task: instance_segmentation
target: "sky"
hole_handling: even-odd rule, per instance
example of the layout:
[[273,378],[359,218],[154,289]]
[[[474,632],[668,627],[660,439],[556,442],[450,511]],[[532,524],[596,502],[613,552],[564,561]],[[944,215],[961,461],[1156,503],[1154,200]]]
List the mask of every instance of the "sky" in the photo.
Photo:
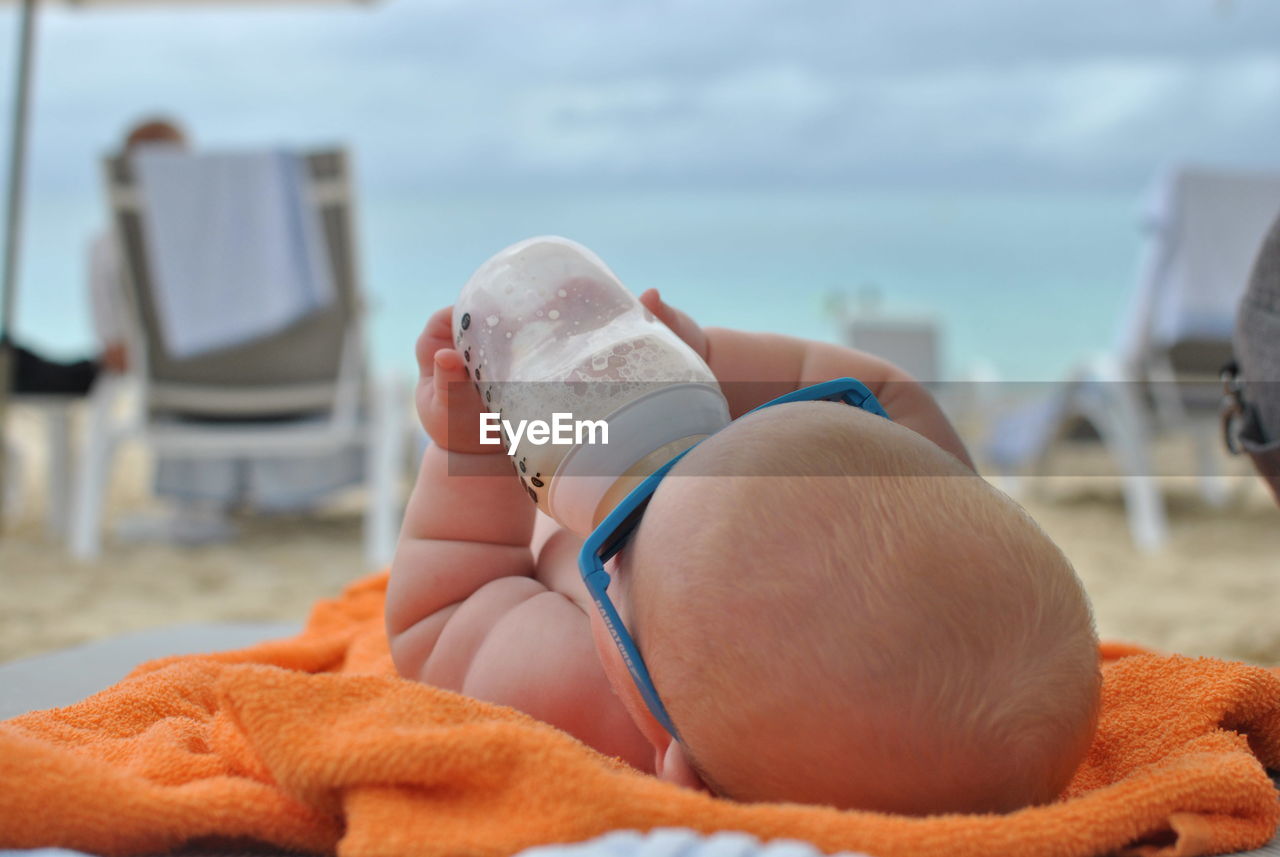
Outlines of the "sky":
[[[220,146],[343,141],[359,151],[362,183],[376,192],[440,187],[584,185],[768,186],[773,185],[1070,189],[1140,187],[1158,166],[1182,159],[1258,168],[1280,166],[1280,4],[1272,0],[933,0],[923,4],[865,0],[647,0],[389,0],[380,4],[178,10],[166,5],[73,11],[48,2],[40,17],[30,183],[34,194],[97,188],[96,161],[133,118],[158,111],[182,117],[199,143]],[[16,16],[11,4],[0,12],[0,104],[8,110]]]
[[[389,0],[375,3],[260,4],[106,3],[87,12],[44,0],[40,13],[17,333],[66,356],[94,346],[83,293],[85,241],[102,223],[100,163],[133,121],[157,112],[180,118],[200,148],[343,145],[354,153],[362,255],[384,340],[411,341],[417,317],[405,307],[447,301],[479,261],[505,243],[538,232],[565,230],[636,273],[676,285],[674,262],[653,263],[641,237],[652,226],[664,245],[689,244],[687,271],[705,270],[742,255],[724,243],[726,231],[698,214],[698,199],[733,222],[709,191],[743,191],[745,234],[767,234],[788,200],[816,210],[833,205],[831,252],[806,259],[811,220],[791,230],[794,243],[764,239],[737,263],[743,272],[684,278],[684,290],[714,321],[752,326],[752,319],[723,317],[723,307],[749,303],[767,321],[784,314],[766,299],[783,281],[812,279],[812,290],[867,281],[884,286],[888,309],[926,307],[945,314],[959,357],[1003,354],[1007,369],[1041,353],[1037,371],[1055,372],[1081,350],[1103,344],[1134,277],[1139,238],[1134,211],[1164,168],[1186,162],[1241,169],[1280,169],[1280,1],[1264,0]],[[0,124],[7,131],[17,17],[13,2],[0,1]],[[692,194],[689,212],[646,210],[637,190]],[[745,276],[755,276],[763,297],[746,299]],[[557,208],[556,190],[577,194],[575,206]],[[634,206],[641,213],[662,223],[624,222]]]

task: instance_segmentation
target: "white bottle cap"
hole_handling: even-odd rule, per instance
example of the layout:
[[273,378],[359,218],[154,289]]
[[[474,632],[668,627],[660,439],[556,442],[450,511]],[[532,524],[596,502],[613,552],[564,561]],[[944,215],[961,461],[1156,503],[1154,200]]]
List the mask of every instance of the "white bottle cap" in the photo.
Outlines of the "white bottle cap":
[[713,434],[730,423],[727,403],[717,385],[704,383],[681,383],[661,387],[624,405],[606,418],[609,428],[607,444],[581,444],[569,452],[558,467],[549,487],[548,510],[563,525],[584,537],[593,530],[598,506],[613,484],[637,462],[669,443],[692,436]]

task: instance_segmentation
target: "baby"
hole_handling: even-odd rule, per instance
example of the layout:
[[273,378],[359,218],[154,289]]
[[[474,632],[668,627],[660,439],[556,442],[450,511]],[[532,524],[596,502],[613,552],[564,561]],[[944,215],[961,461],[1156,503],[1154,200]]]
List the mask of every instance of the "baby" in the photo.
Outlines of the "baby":
[[1021,509],[977,476],[955,432],[927,392],[897,368],[862,352],[787,337],[702,328],[650,290],[640,300],[710,364],[736,418],[777,395],[840,376],[858,377],[875,394],[893,421],[841,403],[806,402],[777,405],[743,417],[694,448],[660,484],[630,542],[610,564],[610,596],[635,640],[680,739],[671,737],[645,706],[582,581],[576,560],[582,542],[569,531],[543,526],[505,455],[457,426],[478,426],[482,406],[452,341],[450,308],[435,314],[417,343],[419,416],[435,443],[425,454],[392,567],[386,619],[395,663],[403,676],[517,708],[660,778],[742,801],[787,801],[912,814],[1006,811],[1055,799],[1090,746],[1100,691],[1096,641],[1086,597],[1067,560]]

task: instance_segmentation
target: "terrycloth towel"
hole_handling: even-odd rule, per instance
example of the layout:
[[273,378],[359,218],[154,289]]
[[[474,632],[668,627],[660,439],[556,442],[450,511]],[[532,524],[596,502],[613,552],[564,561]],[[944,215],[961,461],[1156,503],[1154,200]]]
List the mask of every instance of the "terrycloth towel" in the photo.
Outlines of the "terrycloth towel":
[[166,349],[174,358],[184,358],[262,337],[330,304],[336,295],[318,217],[306,196],[305,162],[299,155],[283,151],[195,154],[165,147],[150,147],[135,158],[143,209],[147,260]]
[[1269,840],[1280,818],[1280,803],[1262,765],[1280,767],[1280,676],[1261,668],[1207,659],[1156,656],[1131,649],[1107,648],[1101,723],[1093,748],[1062,802],[1005,815],[910,818],[792,805],[741,805],[677,787],[643,775],[518,712],[394,677],[381,621],[386,579],[383,574],[352,585],[340,599],[319,603],[302,635],[234,652],[153,660],[114,687],[67,708],[28,714],[0,724],[0,847],[62,846],[111,855],[158,853],[189,844],[259,841],[280,848],[346,857],[513,854],[530,845],[585,840],[613,830],[684,827],[703,832],[737,829],[766,841],[781,838],[811,842],[821,851],[860,851],[885,857],[1143,854],[1200,855],[1257,847]]

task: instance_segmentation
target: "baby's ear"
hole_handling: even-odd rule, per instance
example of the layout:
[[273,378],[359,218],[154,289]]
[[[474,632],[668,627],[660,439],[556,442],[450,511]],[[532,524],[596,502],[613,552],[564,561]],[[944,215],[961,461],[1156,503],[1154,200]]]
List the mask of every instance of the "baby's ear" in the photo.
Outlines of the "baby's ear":
[[673,739],[668,744],[665,750],[655,748],[655,775],[661,780],[698,791],[713,793],[692,765],[685,750],[679,742]]

